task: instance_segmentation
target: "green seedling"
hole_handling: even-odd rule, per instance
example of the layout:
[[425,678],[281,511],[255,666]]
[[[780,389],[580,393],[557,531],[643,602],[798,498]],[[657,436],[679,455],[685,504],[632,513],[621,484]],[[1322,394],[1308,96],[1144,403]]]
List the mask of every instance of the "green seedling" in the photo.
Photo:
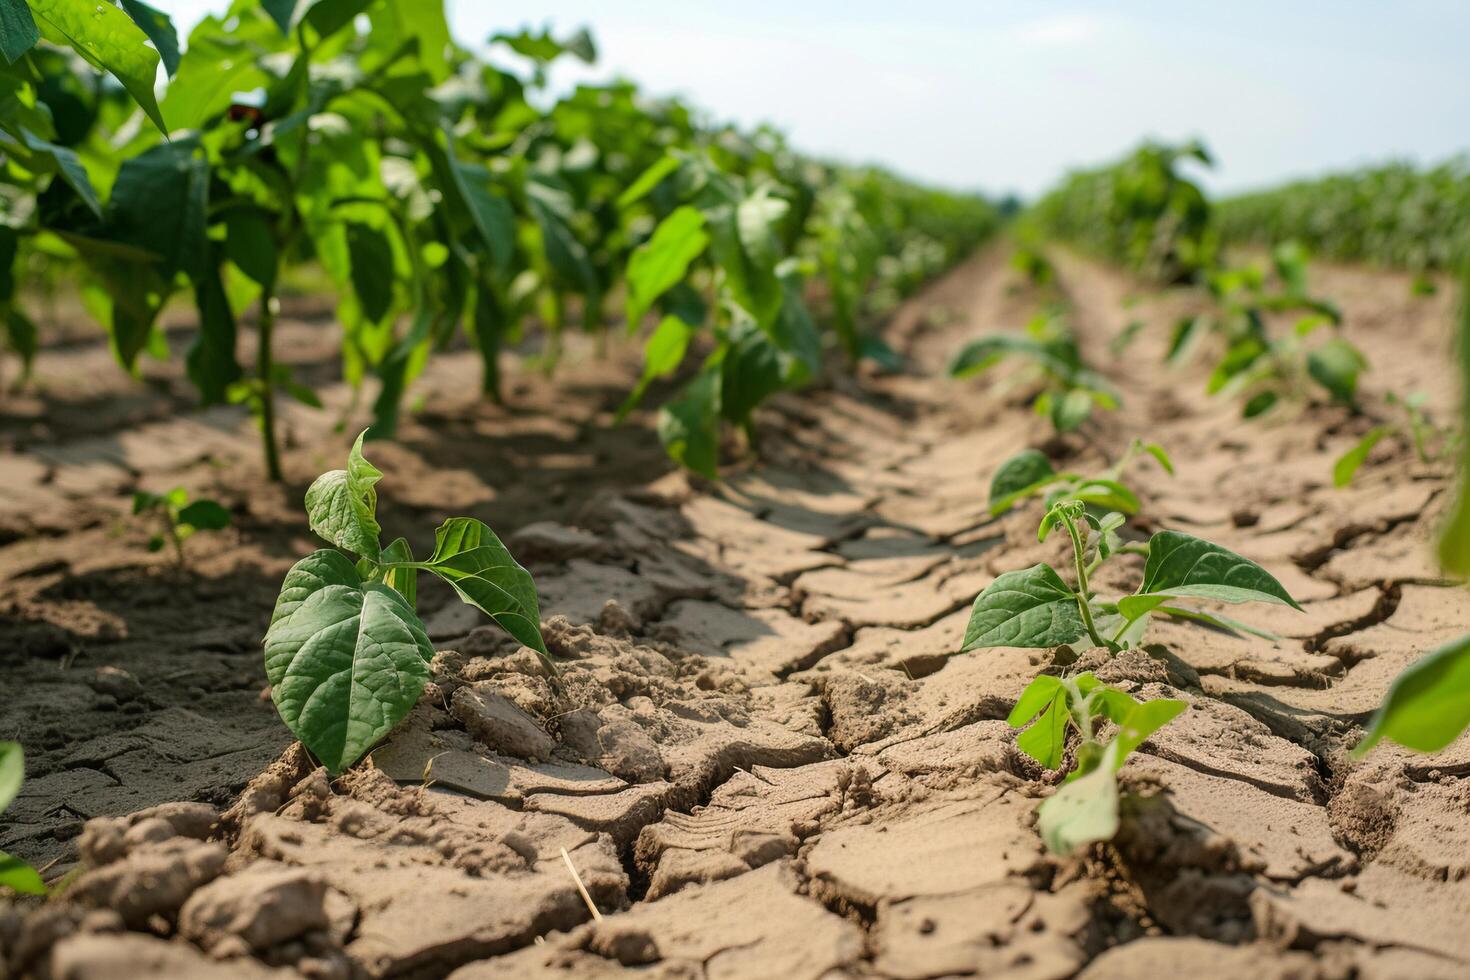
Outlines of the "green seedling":
[[415,610],[417,574],[425,571],[447,583],[462,601],[484,612],[516,640],[535,651],[553,678],[557,671],[541,635],[538,597],[531,576],[514,559],[489,526],[471,517],[450,518],[436,530],[434,551],[426,560],[416,561],[404,537],[381,547],[375,486],[383,475],[362,455],[363,432],[349,454],[347,468],[323,473],[308,489],[305,502],[310,528],[340,550],[319,549],[296,563],[286,574],[265,639],[265,663],[273,700],[285,724],[334,775],[354,763],[411,711],[429,678],[428,663],[436,653]]
[[[1188,706],[1178,699],[1155,699],[1142,703],[1125,692],[1103,685],[1088,671],[1072,677],[1038,676],[1025,690],[1006,721],[1013,727],[1031,726],[1017,737],[1017,747],[1047,769],[1061,769],[1069,733],[1073,728],[1082,736],[1076,752],[1076,766],[1060,789],[1038,807],[1038,828],[1047,847],[1056,854],[1068,854],[1084,844],[1111,839],[1119,827],[1119,795],[1116,776],[1131,752]],[[1112,722],[1118,730],[1106,742],[1098,736],[1104,722]]]
[[[0,813],[4,812],[18,794],[24,775],[24,754],[20,744],[12,741],[0,741]],[[22,894],[44,895],[47,891],[46,885],[36,870],[24,862],[0,850],[0,889],[7,888]]]
[[[1117,534],[1125,519],[1116,511],[1099,518],[1088,513],[1084,501],[1066,498],[1053,505],[1041,522],[1038,537],[1043,541],[1056,526],[1066,530],[1073,549],[1075,588],[1046,563],[1000,575],[975,598],[961,652],[990,647],[1045,648],[1089,639],[1093,645],[1113,651],[1139,646],[1152,613],[1203,622],[1221,629],[1269,635],[1231,619],[1176,603],[1177,599],[1205,599],[1235,604],[1258,601],[1301,607],[1268,571],[1223,547],[1178,531],[1155,532],[1145,546],[1125,544]],[[1113,600],[1093,596],[1088,579],[1106,560],[1121,553],[1147,553],[1142,582],[1132,594]]]
[[[1257,266],[1218,270],[1207,278],[1218,309],[1214,315],[1185,318],[1176,325],[1167,356],[1170,363],[1181,363],[1204,332],[1215,332],[1224,337],[1225,346],[1207,383],[1207,392],[1239,398],[1244,418],[1261,416],[1283,403],[1304,403],[1315,389],[1324,391],[1334,402],[1355,408],[1359,377],[1369,364],[1360,350],[1340,335],[1341,315],[1333,303],[1309,295],[1306,277],[1307,252],[1293,242],[1279,244],[1272,252],[1273,277]],[[1267,314],[1302,313],[1290,331],[1274,337],[1267,325]]]
[[185,565],[184,542],[199,531],[217,531],[229,526],[230,512],[215,500],[206,498],[191,502],[187,491],[181,487],[176,487],[162,494],[139,491],[134,494],[132,511],[135,516],[145,516],[155,519],[161,527],[161,532],[150,537],[147,548],[154,553],[171,545],[178,566]]
[[1047,287],[1055,281],[1056,273],[1052,263],[1039,248],[1029,244],[1024,244],[1017,247],[1011,258],[1011,267],[1023,275],[1030,284],[1037,287]]
[[1338,487],[1348,486],[1373,449],[1385,438],[1394,437],[1412,446],[1416,456],[1421,463],[1431,463],[1441,458],[1448,449],[1449,433],[1430,418],[1424,408],[1426,397],[1421,391],[1402,397],[1390,392],[1385,397],[1386,406],[1395,411],[1393,417],[1373,427],[1356,443],[1335,461],[1333,469],[1334,485]]
[[1023,499],[1042,496],[1048,509],[1063,499],[1079,500],[1090,507],[1104,512],[1115,511],[1128,516],[1136,515],[1140,505],[1136,494],[1121,481],[1128,464],[1142,452],[1153,456],[1168,475],[1174,473],[1172,461],[1161,446],[1135,439],[1116,464],[1096,476],[1086,477],[1076,473],[1055,471],[1046,455],[1034,449],[1024,450],[1003,462],[992,478],[989,490],[989,509],[993,517],[1005,513]]
[[[1405,669],[1393,682],[1383,703],[1371,721],[1366,736],[1355,751],[1360,757],[1384,738],[1420,752],[1435,752],[1453,743],[1470,724],[1470,635],[1444,645]],[[1462,577],[1470,576],[1470,441],[1463,434],[1470,430],[1470,299],[1463,300],[1458,341],[1462,386],[1462,432],[1458,447],[1458,498],[1439,540],[1439,562],[1446,572]],[[1470,297],[1470,268],[1466,268],[1462,296]]]
[[1075,431],[1088,419],[1095,408],[1116,409],[1121,402],[1107,379],[1084,365],[1075,337],[1060,314],[1049,311],[1036,316],[1028,325],[1024,334],[1002,333],[987,334],[967,344],[951,361],[948,371],[953,378],[978,376],[1010,356],[1027,360],[1027,368],[1014,383],[1035,385],[1039,388],[1032,404],[1036,413],[1049,418],[1058,434]]

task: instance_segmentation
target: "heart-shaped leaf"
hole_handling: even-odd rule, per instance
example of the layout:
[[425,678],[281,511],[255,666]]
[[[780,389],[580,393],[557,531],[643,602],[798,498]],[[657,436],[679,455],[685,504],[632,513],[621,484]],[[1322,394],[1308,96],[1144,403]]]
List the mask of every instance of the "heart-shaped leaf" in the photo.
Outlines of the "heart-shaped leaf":
[[551,661],[540,630],[539,603],[532,577],[511,555],[490,527],[479,520],[461,517],[448,520],[437,529],[435,550],[424,567],[451,585],[462,600],[483,611],[520,643],[536,651],[549,666]]
[[358,436],[350,453],[347,469],[328,471],[317,478],[308,489],[305,500],[309,524],[313,531],[336,546],[360,556],[377,561],[380,556],[380,526],[376,518],[376,492],[373,486],[382,478],[382,473],[366,460],[362,453],[365,431]]
[[383,583],[363,581],[348,557],[324,548],[295,563],[285,578],[265,640],[265,663],[274,703],[287,726],[333,774],[348,768],[410,712],[430,676],[427,664],[435,652],[418,617],[401,594]]
[[1261,601],[1284,604],[1300,610],[1300,606],[1277,580],[1259,565],[1216,544],[1177,531],[1161,531],[1151,537],[1143,581],[1136,595],[1123,598],[1118,604],[1119,611],[1128,619],[1135,619],[1172,597],[1190,596],[1234,603]]
[[1043,562],[1027,569],[1002,574],[980,593],[973,605],[961,652],[986,647],[1052,647],[1076,641],[1085,631],[1075,595],[1055,571]]
[[1050,461],[1043,453],[1034,449],[1028,449],[1014,455],[1003,462],[992,477],[989,490],[989,510],[993,516],[1007,511],[1019,500],[1039,490],[1059,478]]

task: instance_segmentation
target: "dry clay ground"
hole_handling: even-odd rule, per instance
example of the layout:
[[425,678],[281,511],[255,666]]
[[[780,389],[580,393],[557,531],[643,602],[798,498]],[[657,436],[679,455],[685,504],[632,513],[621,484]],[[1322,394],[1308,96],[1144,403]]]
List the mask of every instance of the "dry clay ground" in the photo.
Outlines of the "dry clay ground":
[[[1445,498],[1445,479],[1384,442],[1351,490],[1330,487],[1330,463],[1369,423],[1322,407],[1251,426],[1203,393],[1203,370],[1158,367],[1169,324],[1199,301],[1185,292],[1137,296],[1117,273],[1062,255],[1061,283],[1090,357],[1124,392],[1125,404],[1082,437],[1054,440],[1013,391],[944,379],[941,365],[968,335],[1022,325],[1037,306],[995,248],[960,267],[901,310],[889,330],[910,371],[781,398],[761,414],[761,459],[711,487],[669,471],[647,429],[606,425],[637,359],[580,357],[555,384],[524,374],[506,410],[475,402],[473,354],[436,360],[400,443],[375,445],[386,530],[421,542],[447,514],[472,513],[499,527],[539,583],[548,645],[563,660],[564,693],[549,688],[531,655],[437,592],[420,598],[438,652],[431,686],[414,714],[360,767],[334,782],[293,747],[262,691],[259,641],[283,569],[311,546],[298,501],[311,476],[341,462],[345,438],[331,428],[350,396],[331,380],[332,331],[324,311],[302,307],[284,330],[298,371],[324,387],[327,412],[290,412],[289,488],[261,484],[249,427],[232,410],[179,414],[184,388],[162,367],[143,389],[120,384],[95,343],[45,352],[42,395],[8,405],[0,534],[0,735],[25,743],[29,780],[0,827],[0,848],[75,876],[63,901],[0,908],[0,953],[13,974],[59,977],[371,976],[930,977],[961,975],[1110,978],[1189,971],[1212,976],[1434,978],[1470,975],[1470,740],[1429,758],[1385,747],[1359,763],[1344,754],[1393,676],[1426,649],[1470,631],[1470,603],[1440,579],[1427,546]],[[991,520],[983,507],[990,472],[1011,453],[1037,445],[1071,468],[1095,468],[1145,432],[1170,448],[1179,475],[1140,469],[1141,533],[1164,526],[1205,536],[1266,564],[1306,608],[1249,608],[1239,615],[1282,635],[1280,643],[1161,622],[1147,650],[1114,658],[1074,651],[1107,682],[1192,705],[1128,761],[1125,827],[1113,844],[1061,861],[1042,851],[1032,814],[1057,781],[1019,753],[1004,717],[1025,683],[1071,654],[1005,649],[955,656],[972,597],[998,573],[1064,554],[1034,539],[1039,504]],[[1367,391],[1424,389],[1443,414],[1455,401],[1447,347],[1452,297],[1413,300],[1402,276],[1324,267],[1313,287],[1344,306],[1349,334],[1374,360]],[[183,576],[141,549],[147,532],[120,517],[129,489],[180,484],[215,494],[235,511],[234,529],[190,542],[196,569]],[[1135,317],[1149,326],[1123,359],[1104,345]],[[604,917],[592,923],[563,851]],[[1101,586],[1132,587],[1129,558]]]

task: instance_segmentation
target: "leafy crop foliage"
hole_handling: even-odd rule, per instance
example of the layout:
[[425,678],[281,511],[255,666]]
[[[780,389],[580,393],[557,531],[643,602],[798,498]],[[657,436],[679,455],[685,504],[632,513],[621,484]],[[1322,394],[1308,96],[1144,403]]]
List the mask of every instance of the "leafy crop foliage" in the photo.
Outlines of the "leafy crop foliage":
[[1054,647],[1087,638],[1095,646],[1115,650],[1139,646],[1150,615],[1156,612],[1207,622],[1225,629],[1250,629],[1242,624],[1175,602],[1179,599],[1204,599],[1236,604],[1254,601],[1300,606],[1264,568],[1216,544],[1176,531],[1156,531],[1142,549],[1148,555],[1142,581],[1133,594],[1115,599],[1100,599],[1089,589],[1089,578],[1106,560],[1131,548],[1117,535],[1125,517],[1115,512],[1097,516],[1079,499],[1060,499],[1051,507],[1041,522],[1037,537],[1043,541],[1058,527],[1067,533],[1072,547],[1075,588],[1046,563],[999,575],[974,601],[962,648],[963,652],[989,647]]
[[1340,261],[1364,261],[1416,271],[1455,270],[1470,262],[1470,161],[1460,158],[1426,170],[1400,163],[1289,184],[1263,192],[1225,199],[1215,206],[1221,236],[1227,243],[1267,245],[1290,238],[1299,241],[1317,254]]
[[[1054,529],[1063,528],[1072,544],[1074,587],[1046,563],[999,575],[974,601],[961,652],[994,647],[1049,648],[1086,641],[1113,652],[1139,645],[1153,612],[1200,621],[1222,629],[1255,631],[1238,622],[1178,603],[1179,599],[1203,599],[1231,603],[1260,601],[1300,607],[1275,579],[1260,566],[1220,546],[1180,532],[1157,531],[1145,545],[1125,544],[1117,534],[1126,519],[1117,511],[1102,512],[1099,499],[1087,499],[1087,480],[1066,484],[1083,492],[1055,494],[1037,533],[1043,542]],[[1125,692],[1101,684],[1090,672],[1068,677],[1040,675],[1024,691],[1007,720],[1014,727],[1030,726],[1016,739],[1019,748],[1049,770],[1061,768],[1070,730],[1081,734],[1074,767],[1063,786],[1039,807],[1038,826],[1047,847],[1063,855],[1084,844],[1113,837],[1119,821],[1116,775],[1130,753],[1187,706],[1181,700],[1163,699],[1141,702]],[[1142,582],[1132,594],[1111,600],[1094,595],[1088,581],[1107,559],[1124,552],[1147,555]],[[1168,467],[1163,451],[1136,443],[1119,463],[1120,468],[1137,451],[1149,451]],[[1057,475],[1032,479],[1028,492],[1041,492]],[[1002,464],[1001,471],[1021,469],[1024,453]],[[1110,739],[1099,738],[1101,724],[1109,721],[1116,728]],[[1106,500],[1119,497],[1119,488],[1098,485]],[[997,488],[992,484],[993,507]]]
[[1048,237],[1070,241],[1092,254],[1122,264],[1155,281],[1173,282],[1191,279],[1197,271],[1212,266],[1218,245],[1209,203],[1199,186],[1181,172],[1181,162],[1190,161],[1209,166],[1212,160],[1203,145],[1193,142],[1175,146],[1147,143],[1115,165],[1070,174],[1059,187],[1038,201],[1025,216],[1026,222]]
[[[24,774],[24,753],[19,743],[11,741],[0,741],[0,815],[18,795]],[[7,888],[23,894],[45,894],[47,889],[39,874],[28,864],[0,851],[0,889]]]
[[[1435,752],[1448,746],[1470,726],[1470,635],[1447,643],[1404,670],[1394,681],[1356,751],[1361,756],[1385,738],[1420,752]],[[1446,571],[1462,578],[1470,577],[1470,442],[1463,434],[1470,431],[1470,268],[1463,279],[1458,347],[1461,360],[1462,395],[1462,436],[1459,448],[1457,502],[1438,542],[1440,561]]]
[[152,536],[148,542],[149,551],[158,551],[171,545],[178,565],[182,566],[185,561],[183,545],[186,540],[198,531],[214,531],[228,527],[230,520],[229,511],[216,501],[208,498],[190,502],[188,493],[180,486],[162,494],[139,491],[133,495],[132,514],[153,517],[161,527],[161,532]]
[[950,360],[949,373],[954,378],[967,378],[980,375],[1001,362],[1013,358],[1026,363],[1015,383],[1032,385],[1037,389],[1032,404],[1036,413],[1049,419],[1057,433],[1074,432],[1091,416],[1094,408],[1115,409],[1119,403],[1119,396],[1106,378],[1084,364],[1076,339],[1062,312],[1050,309],[1029,321],[1024,333],[990,333],[970,341]]
[[359,435],[344,469],[321,474],[306,492],[306,508],[311,530],[341,550],[319,549],[296,563],[285,576],[265,640],[265,663],[273,700],[284,722],[333,774],[349,767],[410,712],[427,682],[434,650],[415,611],[418,573],[425,572],[445,581],[462,601],[482,611],[522,644],[534,650],[554,677],[557,672],[541,636],[538,598],[530,574],[516,562],[489,526],[470,517],[450,518],[437,529],[432,554],[416,561],[408,542],[400,537],[383,547],[376,512],[376,485],[383,475],[362,456],[363,435]]
[[[631,84],[584,85],[559,99],[542,90],[551,61],[597,55],[589,35],[496,34],[492,50],[530,65],[522,74],[473,55],[451,40],[441,0],[236,0],[223,16],[204,18],[181,46],[167,17],[138,1],[0,0],[6,98],[0,105],[0,144],[9,164],[0,179],[0,318],[6,344],[28,365],[38,346],[36,323],[24,313],[16,285],[78,281],[87,306],[107,328],[118,360],[131,371],[144,354],[166,356],[157,315],[176,294],[191,297],[199,322],[185,360],[202,401],[246,403],[261,421],[268,473],[279,478],[278,401],[284,396],[317,406],[317,397],[277,360],[273,340],[281,295],[306,264],[320,269],[337,291],[344,375],[353,385],[375,382],[373,435],[393,435],[406,386],[461,332],[483,357],[482,392],[501,397],[500,353],[509,344],[539,342],[541,363],[554,368],[567,330],[607,331],[619,292],[632,330],[652,311],[662,326],[649,341],[648,379],[678,372],[685,358],[706,352],[704,364],[660,412],[659,430],[673,458],[711,475],[722,422],[745,425],[763,397],[811,378],[827,341],[805,303],[811,277],[824,281],[834,341],[850,358],[887,354],[870,333],[875,314],[983,239],[997,219],[984,199],[921,189],[879,171],[829,166],[793,155],[777,133],[706,126],[680,101],[647,99]],[[253,364],[236,360],[237,329],[249,317],[256,331]],[[160,60],[170,80],[158,101],[152,85]],[[99,69],[122,85],[98,84]]]
[[1090,476],[1055,470],[1047,456],[1035,449],[1024,450],[1003,462],[993,475],[989,490],[989,508],[992,515],[1004,513],[1026,498],[1042,496],[1049,510],[1062,500],[1075,500],[1103,512],[1112,511],[1131,517],[1139,512],[1139,501],[1136,494],[1122,481],[1129,465],[1141,452],[1152,456],[1169,476],[1174,472],[1172,460],[1161,446],[1135,439],[1120,459],[1101,474]]
[[[1076,753],[1076,765],[1061,788],[1038,807],[1038,828],[1046,845],[1055,853],[1066,854],[1085,844],[1112,838],[1119,826],[1119,797],[1116,776],[1131,752],[1188,706],[1178,699],[1155,699],[1142,703],[1125,692],[1102,684],[1088,671],[1070,678],[1040,675],[1023,692],[1007,721],[1014,727],[1031,726],[1018,736],[1016,746],[1047,769],[1061,769],[1069,731],[1075,729],[1082,737]],[[1098,737],[1103,722],[1112,722],[1117,731],[1105,741]]]
[[[1202,334],[1213,332],[1222,338],[1224,345],[1206,386],[1210,393],[1239,397],[1244,418],[1260,416],[1284,403],[1302,403],[1314,390],[1345,406],[1356,407],[1359,376],[1369,366],[1365,356],[1338,332],[1342,316],[1333,303],[1309,295],[1306,276],[1307,254],[1296,242],[1279,244],[1272,252],[1270,275],[1257,264],[1210,271],[1206,280],[1216,305],[1216,313],[1187,318],[1176,325],[1167,356],[1172,364],[1185,360]],[[1291,329],[1273,328],[1273,316],[1296,315]]]

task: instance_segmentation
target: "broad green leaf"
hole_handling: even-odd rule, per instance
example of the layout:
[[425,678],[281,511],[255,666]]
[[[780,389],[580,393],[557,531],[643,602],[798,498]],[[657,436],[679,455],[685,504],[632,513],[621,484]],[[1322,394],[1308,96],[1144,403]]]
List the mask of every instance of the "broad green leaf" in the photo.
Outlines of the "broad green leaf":
[[1062,433],[1074,432],[1090,416],[1094,403],[1093,395],[1086,390],[1073,388],[1052,402],[1051,420],[1055,429]]
[[510,554],[490,527],[479,520],[461,517],[448,520],[436,530],[435,550],[423,567],[451,585],[462,600],[483,611],[520,643],[535,650],[550,665],[550,658],[540,630],[539,604],[532,577]]
[[1167,597],[1191,596],[1235,603],[1262,601],[1288,605],[1299,610],[1300,606],[1272,575],[1257,564],[1213,543],[1177,531],[1161,531],[1151,537],[1143,581],[1137,594],[1118,601],[1120,613],[1131,619],[1156,606]]
[[267,289],[273,286],[277,274],[278,258],[271,221],[265,211],[248,208],[231,208],[225,215],[226,236],[224,248],[225,254],[246,276]]
[[543,248],[547,263],[563,288],[581,293],[590,298],[600,293],[599,281],[585,246],[576,236],[569,224],[570,199],[560,190],[532,179],[527,184],[527,204],[541,232]]
[[363,313],[372,322],[382,321],[392,307],[394,278],[394,257],[392,245],[384,232],[372,226],[356,222],[347,222],[345,230],[351,265],[351,281]]
[[755,408],[768,397],[786,387],[792,359],[788,358],[759,330],[749,329],[744,332],[732,331],[733,336],[719,365],[721,373],[720,411],[724,418],[738,425],[748,425]]
[[448,144],[448,162],[456,188],[464,200],[476,229],[485,244],[494,266],[500,270],[508,269],[515,245],[515,222],[514,213],[508,201],[491,190],[488,171],[477,165],[460,162],[455,155],[452,133],[446,129]]
[[1426,655],[1400,673],[1391,686],[1382,704],[1370,722],[1366,736],[1353,752],[1360,757],[1384,737],[1419,752],[1436,752],[1450,745],[1470,724],[1470,635],[1451,642]]
[[0,0],[0,53],[5,57],[7,64],[13,64],[36,44],[40,35],[26,0]]
[[1036,677],[1024,690],[1007,718],[1007,724],[1013,727],[1022,727],[1034,718],[1051,703],[1056,694],[1063,686],[1060,679],[1051,675],[1043,674]]
[[1357,348],[1343,338],[1333,338],[1309,354],[1307,360],[1308,373],[1331,394],[1336,401],[1349,405],[1354,402],[1359,375],[1367,365],[1367,361]]
[[448,58],[453,46],[443,4],[424,0],[378,0],[368,9],[372,21],[372,40],[386,50],[397,50],[407,43],[414,43],[418,61],[434,83],[442,82],[450,73]]
[[1116,753],[1116,743],[1111,743],[1104,751],[1104,761],[1085,775],[1065,783],[1038,807],[1038,829],[1047,848],[1055,854],[1066,855],[1086,844],[1110,839],[1116,834],[1119,824],[1119,796],[1114,767],[1108,757]]
[[365,558],[376,560],[380,557],[380,526],[376,518],[376,493],[374,486],[383,475],[361,455],[366,430],[358,436],[350,453],[347,469],[328,471],[317,478],[307,490],[305,504],[311,529],[320,536],[338,547]]
[[973,605],[961,652],[988,647],[1053,647],[1076,641],[1086,632],[1074,592],[1048,565],[1040,563],[1024,570],[1008,572],[999,576],[978,595]]
[[1372,449],[1391,431],[1385,426],[1377,426],[1372,429],[1352,447],[1335,461],[1333,468],[1333,482],[1336,487],[1342,487],[1350,484],[1356,472],[1366,460]]
[[282,35],[289,36],[293,29],[294,16],[298,0],[260,0],[262,7],[276,24]]
[[363,581],[350,560],[337,551],[319,550],[296,563],[286,575],[265,640],[265,663],[273,700],[283,720],[304,745],[335,775],[348,768],[410,712],[429,678],[428,662],[435,652],[417,616],[400,593],[381,583]]
[[1189,706],[1182,700],[1159,698],[1137,704],[1119,724],[1119,731],[1110,747],[1117,746],[1116,756],[1109,760],[1115,772],[1121,768],[1127,756],[1159,729],[1185,710]]
[[204,499],[185,505],[178,513],[178,522],[200,530],[217,530],[227,527],[231,520],[230,512],[215,500]]
[[1050,361],[1043,344],[1029,337],[1013,334],[995,334],[982,337],[970,342],[955,355],[948,367],[949,374],[956,378],[969,377],[980,373],[997,363],[1007,355],[1016,354],[1024,355],[1045,363]]
[[158,272],[167,279],[179,271],[197,274],[208,253],[206,225],[209,181],[209,166],[195,140],[186,140],[154,146],[121,164],[104,213],[107,238],[151,252],[159,257]]
[[180,50],[176,30],[168,15],[139,0],[120,0],[122,8],[153,44],[169,77],[175,75],[180,59]]
[[1259,393],[1248,400],[1242,408],[1242,417],[1247,419],[1257,417],[1274,408],[1279,399],[1278,393],[1268,391]]
[[102,217],[102,206],[88,175],[76,153],[70,149],[50,143],[26,130],[22,130],[22,136],[28,150],[42,158],[42,163],[49,165],[65,184],[71,187],[86,206],[98,217]]
[[671,213],[659,223],[649,240],[635,249],[628,262],[626,278],[628,287],[627,328],[630,333],[636,330],[643,316],[658,297],[685,277],[690,263],[702,253],[710,239],[704,230],[705,216],[694,207],[682,206]]
[[18,310],[12,308],[4,315],[3,327],[6,345],[22,359],[22,379],[28,378],[39,349],[38,338],[38,331],[34,322]]
[[1154,457],[1167,474],[1174,475],[1175,469],[1170,456],[1162,446],[1156,443],[1141,444],[1141,449]]
[[670,315],[663,318],[644,346],[644,368],[640,380],[618,411],[616,420],[621,421],[640,401],[653,380],[671,375],[681,364],[686,354],[689,343],[696,331],[679,317]]
[[225,402],[230,386],[241,379],[243,373],[236,356],[236,321],[220,274],[219,245],[211,242],[208,256],[193,278],[195,301],[199,314],[199,329],[186,354],[187,373],[200,392],[201,401],[206,405]]
[[657,429],[660,440],[670,458],[675,462],[711,480],[718,479],[719,444],[721,411],[720,406],[720,389],[721,375],[717,364],[706,368],[687,385],[679,395],[664,404],[659,411]]
[[1026,449],[1003,462],[992,477],[989,490],[989,512],[993,515],[998,515],[1010,509],[1018,500],[1031,495],[1059,478],[1050,461],[1043,453],[1034,449]]
[[24,752],[20,743],[13,741],[0,741],[0,813],[3,813],[18,794],[24,775]]
[[1102,478],[1092,478],[1080,482],[1068,495],[1085,503],[1125,515],[1137,514],[1141,506],[1138,499],[1131,490],[1116,481]]
[[47,891],[44,881],[31,866],[20,860],[0,851],[0,889],[9,888],[20,894],[45,895]]
[[1092,696],[1097,707],[1097,713],[1113,722],[1121,725],[1141,703],[1124,691],[1107,687],[1098,687]]
[[1069,714],[1067,708],[1067,692],[1059,687],[1053,694],[1050,702],[1033,724],[1017,737],[1017,747],[1045,768],[1054,770],[1060,767],[1064,755]]
[[52,41],[68,45],[92,65],[113,74],[158,128],[166,133],[167,129],[155,98],[154,89],[160,58],[159,53],[147,45],[148,37],[122,10],[103,0],[27,0],[43,36]]
[[681,167],[681,159],[672,155],[665,155],[645,170],[619,197],[616,203],[619,210],[625,210],[651,192],[667,177]]

